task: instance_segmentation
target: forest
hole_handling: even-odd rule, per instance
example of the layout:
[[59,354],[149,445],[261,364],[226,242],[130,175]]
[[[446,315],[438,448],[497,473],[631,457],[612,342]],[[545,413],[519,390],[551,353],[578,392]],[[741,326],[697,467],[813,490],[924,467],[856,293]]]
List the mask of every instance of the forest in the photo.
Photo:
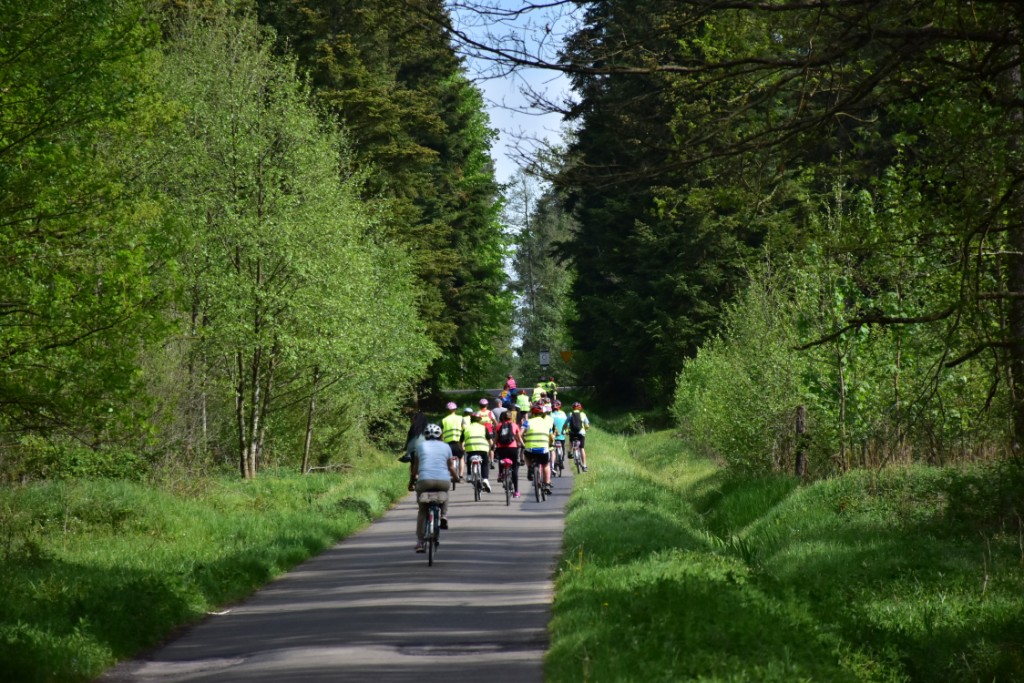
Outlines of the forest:
[[[344,460],[401,429],[402,412],[451,388],[495,385],[509,370],[535,375],[538,349],[572,350],[553,362],[560,380],[590,386],[606,404],[660,409],[701,452],[744,469],[816,476],[894,462],[1019,459],[1024,432],[1024,100],[1021,88],[1020,6],[1012,2],[718,2],[556,2],[543,4],[342,1],[174,2],[45,0],[4,5],[1,209],[4,265],[0,298],[0,473],[5,481],[80,475],[128,475],[165,462],[236,469],[247,479],[268,463],[306,470]],[[539,66],[570,77],[572,97],[534,103],[565,115],[566,135],[535,150],[511,182],[498,183],[491,154],[495,131],[469,63],[506,71]],[[558,51],[501,32],[505,22],[526,18],[562,32]],[[469,34],[467,16],[488,30]]]
[[783,471],[814,477],[896,463],[936,464],[1021,457],[1024,429],[1024,212],[1022,149],[1021,31],[1024,8],[1013,2],[836,0],[806,2],[658,1],[634,6],[633,2],[546,3],[567,28],[561,51],[528,53],[498,29],[482,40],[464,30],[459,39],[476,57],[510,69],[545,65],[569,76],[574,90],[566,101],[537,98],[540,106],[563,113],[570,132],[529,167],[550,184],[538,214],[572,222],[550,251],[572,273],[558,318],[573,347],[576,379],[623,405],[668,408],[680,431],[700,452],[748,472]]
[[[404,470],[394,462],[414,410],[437,413],[453,390],[498,388],[510,372],[527,388],[549,374],[585,401],[593,423],[595,465],[570,502],[554,619],[570,626],[553,638],[548,673],[556,680],[580,680],[592,663],[585,649],[602,642],[608,679],[672,671],[727,680],[1021,680],[1024,459],[1024,3],[999,0],[33,0],[0,4],[0,669],[20,680],[87,680],[361,528],[406,494]],[[560,135],[517,141],[518,173],[499,180],[486,79],[515,79],[530,70],[567,79],[571,91],[552,96],[525,85],[525,109],[561,116]],[[704,599],[708,612],[730,607],[737,669],[717,670],[722,634],[690,607]],[[622,622],[605,619],[606,572],[622,589]],[[778,670],[744,668],[762,650]],[[778,614],[793,616],[794,630],[771,633]],[[771,607],[751,618],[750,601]]]
[[3,4],[0,46],[0,235],[4,265],[0,280],[0,470],[5,481],[98,475],[134,476],[168,461],[201,470],[229,466],[251,479],[264,464],[308,468],[354,457],[369,437],[389,431],[401,408],[445,385],[484,381],[510,346],[511,326],[503,260],[510,249],[500,222],[501,199],[488,151],[492,137],[480,92],[469,80],[440,22],[441,2],[175,2],[42,0]]

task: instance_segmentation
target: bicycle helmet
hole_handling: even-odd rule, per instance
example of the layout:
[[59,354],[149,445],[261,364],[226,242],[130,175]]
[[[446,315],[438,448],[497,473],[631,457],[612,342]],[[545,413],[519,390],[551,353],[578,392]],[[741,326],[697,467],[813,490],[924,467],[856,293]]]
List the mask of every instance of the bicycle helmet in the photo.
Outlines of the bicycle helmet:
[[435,423],[429,423],[425,428],[424,433],[424,437],[429,440],[432,439],[441,439],[443,432],[441,426]]
[[573,403],[572,408],[575,410],[580,409],[581,411],[582,407],[582,404],[578,401]]
[[555,400],[553,404],[553,409],[557,410],[561,409],[562,405],[561,401]]
[[465,407],[463,412],[468,415],[474,413],[474,411],[472,407],[468,406],[466,407]]
[[485,398],[481,398],[478,403],[482,406],[489,406],[489,399]]
[[446,406],[446,409],[450,411],[452,410],[456,410],[457,409],[457,405],[453,402],[448,402]]
[[537,415],[541,415],[543,412],[543,407],[539,402],[532,404],[531,409],[531,414]]

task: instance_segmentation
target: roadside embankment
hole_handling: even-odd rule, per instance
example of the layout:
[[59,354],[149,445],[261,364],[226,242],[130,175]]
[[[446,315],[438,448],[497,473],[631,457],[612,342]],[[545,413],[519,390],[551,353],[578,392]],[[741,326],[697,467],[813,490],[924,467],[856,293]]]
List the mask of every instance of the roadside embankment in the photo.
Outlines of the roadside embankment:
[[684,444],[666,430],[624,438],[593,429],[588,435],[589,474],[580,476],[568,509],[563,558],[559,571],[546,672],[549,681],[1024,681],[1024,540],[1021,471],[1014,465],[941,468],[911,467],[853,474],[804,486],[789,477],[736,476],[686,452]]
[[361,459],[348,472],[304,475],[266,470],[249,483],[232,476],[180,479],[149,483],[103,480],[57,481],[0,489],[0,673],[0,679],[21,682],[90,680],[117,661],[157,643],[175,627],[197,621],[210,611],[247,595],[271,579],[368,524],[406,492],[407,468],[395,466],[393,455],[378,454]]

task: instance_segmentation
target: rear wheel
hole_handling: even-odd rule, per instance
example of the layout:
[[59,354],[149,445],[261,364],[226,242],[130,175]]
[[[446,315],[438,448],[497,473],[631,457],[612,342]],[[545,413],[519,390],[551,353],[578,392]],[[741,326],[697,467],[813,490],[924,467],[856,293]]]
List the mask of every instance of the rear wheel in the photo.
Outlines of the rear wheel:
[[543,487],[541,480],[541,475],[539,466],[535,465],[532,466],[533,472],[533,481],[536,501],[540,503]]
[[436,514],[436,508],[432,505],[428,513],[427,532],[425,540],[427,546],[428,566],[432,566],[434,559],[434,555],[437,544],[437,537],[439,525]]
[[474,464],[472,470],[474,494],[474,500],[478,502],[481,498],[482,481],[481,483],[481,473],[479,464]]
[[503,478],[503,482],[506,498],[506,505],[509,506],[512,498],[513,488],[512,477],[511,472],[511,468],[505,468]]

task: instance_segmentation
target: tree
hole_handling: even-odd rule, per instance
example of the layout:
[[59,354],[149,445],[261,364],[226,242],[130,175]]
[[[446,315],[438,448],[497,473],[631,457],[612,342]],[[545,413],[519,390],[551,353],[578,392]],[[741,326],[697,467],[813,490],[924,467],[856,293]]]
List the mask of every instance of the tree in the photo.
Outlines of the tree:
[[[518,351],[521,375],[528,376],[542,371],[533,364],[541,350],[566,350],[572,348],[567,332],[567,324],[576,312],[569,292],[574,272],[558,259],[557,244],[570,238],[575,228],[570,218],[562,209],[562,202],[550,187],[544,187],[522,170],[514,178],[511,184],[505,222],[514,228],[516,249],[512,264],[515,275],[512,286],[517,295],[516,318],[516,335],[521,341]],[[555,354],[552,371],[560,378],[564,378],[568,369]]]
[[[951,267],[954,305],[945,305],[946,291],[918,316],[882,307],[840,322],[822,341],[865,326],[962,325],[978,332],[961,347],[942,352],[950,366],[980,355],[991,357],[1013,409],[1013,450],[1024,440],[1024,255],[1024,227],[1019,154],[1024,101],[1020,96],[1020,5],[1012,2],[965,3],[953,1],[721,2],[706,0],[653,4],[642,9],[609,0],[589,3],[549,3],[546,7],[582,6],[586,11],[560,63],[545,63],[575,76],[582,87],[577,113],[582,141],[600,129],[607,94],[615,92],[622,111],[636,110],[638,102],[652,100],[654,134],[632,138],[656,151],[654,157],[586,157],[580,165],[589,184],[601,179],[619,185],[618,197],[635,196],[636,182],[670,188],[673,200],[703,198],[701,222],[716,232],[720,227],[748,229],[729,238],[756,247],[762,235],[775,250],[799,249],[815,238],[806,218],[839,179],[851,195],[868,188],[906,150],[900,169],[921,185],[930,217],[921,226],[945,225],[942,236],[920,233],[918,240],[955,240],[960,256]],[[751,257],[727,249],[724,254],[695,251],[676,263],[675,271],[708,267],[728,272]],[[607,201],[607,222],[629,231],[650,204],[642,196],[637,203]],[[480,45],[473,46],[509,66],[545,64],[513,45]],[[714,304],[717,291],[733,297],[735,277],[697,289],[692,304]],[[787,227],[772,220],[769,215],[788,210],[802,222]],[[643,117],[623,119],[626,131],[642,131]],[[648,273],[621,275],[631,290]],[[737,197],[756,204],[737,208]],[[614,241],[602,246],[606,252],[619,247]],[[581,217],[584,233],[592,217]],[[768,216],[761,226],[749,220]],[[617,290],[614,276],[605,285]]]
[[260,20],[277,29],[282,49],[294,49],[318,98],[348,132],[356,162],[370,170],[364,196],[386,200],[389,233],[411,249],[421,287],[418,299],[422,320],[427,321],[429,336],[442,352],[431,371],[431,385],[475,380],[494,354],[494,348],[508,339],[510,299],[503,291],[503,242],[498,220],[500,208],[498,189],[488,157],[492,136],[479,91],[465,78],[444,26],[448,14],[439,0],[398,3],[370,0],[280,2],[276,0],[260,0]]
[[[157,144],[174,152],[167,170],[167,187],[180,211],[182,269],[188,294],[185,322],[195,342],[189,366],[204,378],[193,386],[212,387],[222,425],[233,424],[239,470],[245,478],[254,478],[272,439],[271,424],[290,434],[311,439],[316,397],[331,406],[331,394],[385,391],[419,377],[433,352],[413,309],[415,298],[404,258],[379,233],[379,217],[365,212],[335,127],[324,121],[297,77],[294,63],[272,54],[273,39],[260,30],[252,17],[209,11],[203,18],[188,17],[168,46],[163,77],[183,113],[179,127],[170,127]],[[301,425],[296,424],[295,406],[309,405]]]
[[69,436],[94,447],[119,436],[114,427],[137,419],[129,408],[138,377],[138,353],[161,332],[162,295],[152,284],[166,258],[158,229],[158,212],[133,180],[140,169],[134,149],[157,121],[147,78],[154,32],[139,1],[44,0],[31,3],[4,3],[0,9],[0,181],[0,417],[0,430],[9,435]]

